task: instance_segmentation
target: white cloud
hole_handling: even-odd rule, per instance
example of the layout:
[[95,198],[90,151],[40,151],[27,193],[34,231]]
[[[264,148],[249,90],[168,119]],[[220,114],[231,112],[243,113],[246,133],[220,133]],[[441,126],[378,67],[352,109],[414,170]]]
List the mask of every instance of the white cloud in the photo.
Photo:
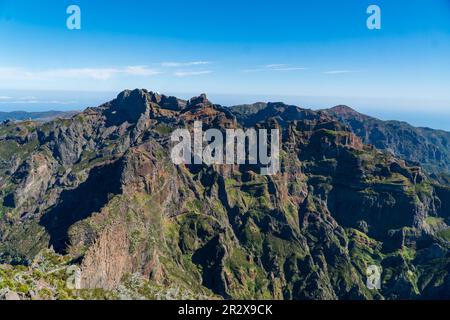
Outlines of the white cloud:
[[13,99],[11,97],[7,96],[0,96],[0,100],[8,100]]
[[128,67],[114,68],[70,68],[58,69],[36,70],[29,70],[22,68],[0,68],[0,79],[23,80],[47,80],[67,78],[88,78],[98,80],[107,80],[119,75],[138,76],[150,76],[162,73],[157,70],[149,68],[146,66],[126,66]]
[[129,66],[125,68],[124,68],[123,72],[126,74],[130,75],[141,76],[150,76],[155,75],[163,73],[162,72],[149,68],[146,66]]
[[296,71],[307,70],[307,68],[301,67],[277,67],[279,68],[274,68],[270,70],[277,71]]
[[196,66],[212,64],[208,61],[194,61],[192,62],[165,62],[161,63],[161,66],[164,67],[172,67],[170,68],[177,67]]
[[285,67],[288,65],[284,64],[269,64],[264,67],[269,68],[280,68]]
[[36,100],[38,99],[34,96],[26,96],[18,98],[19,101]]
[[212,71],[206,70],[202,71],[179,71],[174,73],[175,76],[179,77],[194,76],[210,74],[212,73]]
[[251,69],[245,69],[241,71],[248,73],[257,72],[277,71],[299,71],[308,70],[308,68],[301,67],[291,66],[287,64],[269,64],[259,68]]

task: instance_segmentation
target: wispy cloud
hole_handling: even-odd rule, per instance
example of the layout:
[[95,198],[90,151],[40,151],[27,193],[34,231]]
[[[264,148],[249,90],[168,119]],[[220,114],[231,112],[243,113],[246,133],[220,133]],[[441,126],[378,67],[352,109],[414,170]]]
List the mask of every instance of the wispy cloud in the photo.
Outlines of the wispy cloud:
[[332,70],[323,72],[325,74],[331,74],[329,75],[338,74],[343,74],[354,73],[361,72],[361,70]]
[[37,98],[33,96],[24,96],[26,97],[21,97],[17,100],[23,100],[21,101],[26,100],[26,101],[33,100],[37,100]]
[[208,65],[212,63],[208,61],[193,61],[191,62],[165,62],[161,63],[162,68],[163,67],[167,67],[171,68],[182,67],[197,66]]
[[178,77],[196,76],[210,74],[213,72],[209,70],[204,70],[202,71],[178,71],[173,74]]
[[12,97],[6,96],[0,96],[0,100],[8,100],[12,99]]
[[119,68],[119,73],[124,73],[129,75],[142,76],[149,76],[161,74],[163,72],[150,68],[146,66],[129,66],[121,70]]
[[270,64],[263,66],[266,68],[278,68],[285,67],[288,65],[284,64]]
[[301,67],[280,67],[276,68],[272,68],[271,70],[276,71],[298,71],[307,70],[307,68]]
[[112,68],[70,68],[58,69],[36,70],[30,70],[22,68],[0,68],[0,79],[29,80],[45,80],[54,79],[77,78],[88,78],[98,80],[107,80],[119,75],[132,76],[153,76],[161,73],[160,71],[144,66],[126,66],[128,67]]
[[299,71],[308,70],[308,68],[303,67],[293,66],[286,64],[269,64],[258,68],[250,69],[245,69],[241,71],[248,73],[255,72],[281,71]]

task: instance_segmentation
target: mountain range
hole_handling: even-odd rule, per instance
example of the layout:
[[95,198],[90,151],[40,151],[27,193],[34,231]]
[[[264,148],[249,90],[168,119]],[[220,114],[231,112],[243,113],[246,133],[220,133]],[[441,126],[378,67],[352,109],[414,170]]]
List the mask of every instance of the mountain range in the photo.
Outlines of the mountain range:
[[11,112],[0,112],[0,121],[21,121],[26,120],[45,121],[49,121],[54,119],[58,117],[65,118],[69,118],[78,112],[74,111],[52,111],[36,112],[16,111]]
[[[66,118],[59,118],[44,123],[35,121],[9,122],[0,125],[0,272],[0,297],[27,299],[357,299],[450,299],[450,184],[446,177],[449,167],[449,133],[411,126],[405,123],[377,120],[343,106],[315,111],[281,103],[260,103],[227,108],[213,103],[204,95],[186,100],[137,89],[123,91],[114,100]],[[272,176],[261,176],[256,165],[174,165],[170,157],[171,133],[178,128],[192,128],[194,121],[201,121],[208,128],[226,129],[255,127],[281,130],[281,172]],[[378,290],[367,287],[367,273],[372,265],[380,269],[381,286]]]
[[335,117],[340,121],[350,126],[351,130],[362,139],[364,143],[371,144],[381,150],[390,152],[399,157],[415,163],[419,164],[436,177],[443,178],[449,174],[450,170],[450,132],[425,128],[420,128],[414,127],[405,122],[395,121],[384,121],[368,116],[361,114],[350,108],[345,106],[337,106],[333,108],[325,111]]

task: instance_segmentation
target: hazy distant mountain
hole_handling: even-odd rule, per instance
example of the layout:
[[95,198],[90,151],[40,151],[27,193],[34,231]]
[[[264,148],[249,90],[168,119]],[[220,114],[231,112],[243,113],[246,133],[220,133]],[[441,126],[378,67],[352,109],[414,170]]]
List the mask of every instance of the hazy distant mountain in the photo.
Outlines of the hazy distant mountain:
[[405,122],[397,121],[383,121],[360,113],[347,106],[338,106],[324,111],[346,124],[350,126],[353,132],[362,139],[364,143],[374,145],[377,149],[388,151],[401,158],[418,163],[431,173],[438,174],[450,172],[450,132],[425,128],[415,127]]
[[347,106],[339,106],[329,109],[314,111],[280,103],[257,103],[234,106],[230,108],[239,120],[246,124],[251,125],[267,117],[272,117],[280,119],[284,122],[307,118],[312,115],[325,114],[349,126],[354,133],[366,144],[370,144],[381,150],[389,152],[398,157],[422,166],[429,173],[438,176],[443,179],[450,174],[450,132],[426,128],[415,127],[405,122],[399,121],[384,121],[360,113]]
[[42,121],[48,121],[58,117],[63,118],[69,118],[78,112],[76,111],[54,111],[36,112],[16,111],[11,112],[0,112],[0,121],[10,120],[15,121],[29,120]]

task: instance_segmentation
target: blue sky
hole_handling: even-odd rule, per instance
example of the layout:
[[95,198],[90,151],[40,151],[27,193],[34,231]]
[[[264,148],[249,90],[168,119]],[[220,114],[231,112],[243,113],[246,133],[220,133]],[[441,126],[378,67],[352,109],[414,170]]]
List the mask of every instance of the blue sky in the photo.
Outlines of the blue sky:
[[[341,103],[382,116],[405,113],[424,114],[432,112],[450,115],[450,0],[406,0],[286,1],[229,0],[225,1],[167,0],[163,1],[43,0],[0,0],[0,110],[84,107],[123,89],[140,87],[185,96],[206,92],[221,104],[277,99],[314,108],[327,107]],[[81,7],[82,30],[67,30],[66,25],[66,8],[73,3]],[[382,15],[382,30],[370,30],[366,27],[367,7],[372,4],[379,5]],[[421,115],[411,122],[423,120]]]

